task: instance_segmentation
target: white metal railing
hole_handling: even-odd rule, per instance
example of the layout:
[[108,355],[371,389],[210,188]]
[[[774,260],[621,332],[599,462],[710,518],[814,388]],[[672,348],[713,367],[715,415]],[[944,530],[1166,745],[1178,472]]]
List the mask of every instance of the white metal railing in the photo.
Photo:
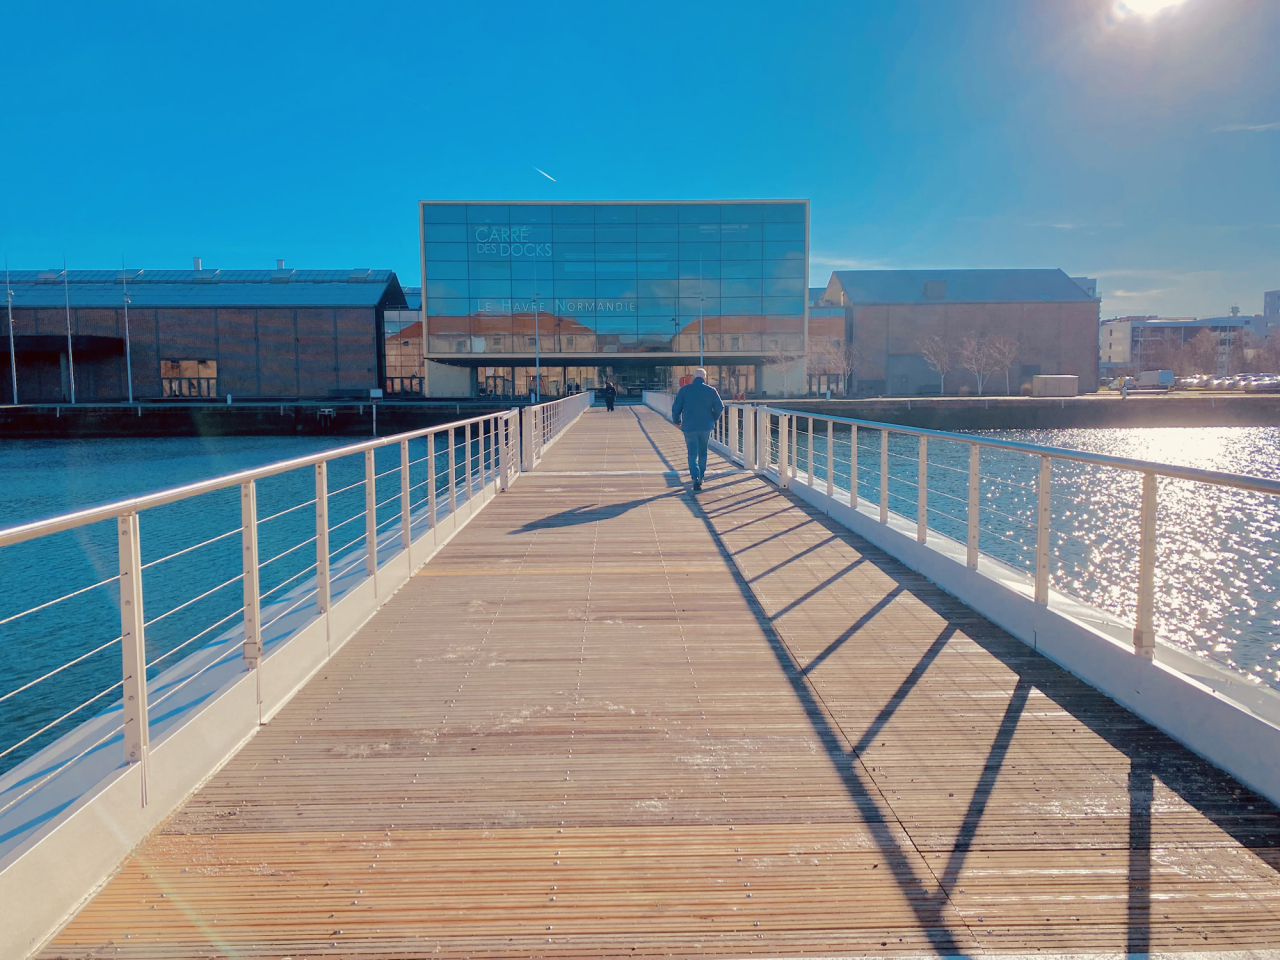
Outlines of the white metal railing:
[[[722,452],[750,469],[773,476],[784,487],[800,483],[868,513],[882,524],[908,522],[919,544],[940,537],[959,544],[967,567],[977,569],[980,555],[1024,572],[1036,604],[1049,605],[1051,591],[1131,625],[1132,650],[1146,659],[1155,656],[1157,636],[1173,647],[1239,672],[1259,688],[1280,685],[1280,658],[1265,652],[1280,649],[1280,608],[1277,604],[1275,529],[1280,529],[1280,481],[1011,441],[752,405],[729,404],[712,438]],[[1242,667],[1225,642],[1249,642],[1264,661]],[[1205,609],[1198,626],[1188,624],[1198,603]],[[1246,519],[1258,519],[1259,527],[1250,531]],[[1235,609],[1222,610],[1224,596]]]
[[553,401],[524,408],[523,422],[522,469],[531,471],[541,458],[545,449],[551,445],[591,404],[593,394],[579,393]]
[[674,394],[652,391],[643,391],[642,398],[645,405],[661,413],[670,420],[672,415],[672,406],[675,398]]
[[[170,727],[200,705],[190,686],[227,665],[255,671],[266,653],[295,635],[479,494],[506,490],[530,456],[533,462],[590,404],[585,394],[554,402],[476,417],[360,443],[0,530],[0,565],[10,572],[29,571],[44,550],[44,574],[8,578],[0,604],[0,642],[10,665],[0,695],[0,827],[7,812],[114,738],[123,739],[123,762],[133,764],[144,764],[158,716]],[[111,553],[115,573],[66,590],[53,589],[94,554]],[[15,777],[3,773],[36,760],[36,775]],[[119,647],[120,669],[105,659]]]

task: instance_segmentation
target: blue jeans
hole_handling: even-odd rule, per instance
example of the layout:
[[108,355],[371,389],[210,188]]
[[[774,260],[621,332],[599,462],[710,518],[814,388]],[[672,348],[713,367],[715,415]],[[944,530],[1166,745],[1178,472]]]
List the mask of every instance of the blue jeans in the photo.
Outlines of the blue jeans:
[[686,443],[691,481],[700,482],[705,474],[707,462],[710,431],[684,431]]

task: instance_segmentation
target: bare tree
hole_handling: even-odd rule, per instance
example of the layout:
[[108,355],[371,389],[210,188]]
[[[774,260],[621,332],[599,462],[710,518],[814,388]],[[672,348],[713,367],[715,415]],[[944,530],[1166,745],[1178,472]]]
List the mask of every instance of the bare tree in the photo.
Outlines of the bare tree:
[[932,335],[922,339],[919,344],[919,351],[921,356],[931,368],[940,375],[940,394],[945,394],[945,376],[956,364],[956,350],[954,345],[951,341],[940,336]]
[[1275,330],[1256,348],[1253,361],[1257,373],[1275,373],[1280,372],[1280,330]]
[[979,396],[981,396],[985,385],[990,376],[999,369],[999,362],[992,351],[990,342],[984,337],[967,336],[962,339],[958,353],[960,366],[974,373],[977,383]]
[[988,346],[996,370],[1004,369],[1006,377],[1006,395],[1011,393],[1010,371],[1020,352],[1018,343],[1012,339],[998,336],[991,339]]
[[1219,334],[1206,326],[1193,338],[1183,345],[1183,349],[1189,364],[1195,368],[1194,373],[1213,375],[1217,373],[1218,359]]
[[863,361],[863,353],[857,344],[840,338],[820,337],[811,337],[808,356],[810,372],[840,377],[841,392],[847,395],[849,391],[849,377]]
[[782,395],[787,396],[790,374],[796,363],[805,359],[806,355],[803,350],[794,348],[791,338],[780,337],[770,341],[768,352],[772,364],[780,369],[783,378]]

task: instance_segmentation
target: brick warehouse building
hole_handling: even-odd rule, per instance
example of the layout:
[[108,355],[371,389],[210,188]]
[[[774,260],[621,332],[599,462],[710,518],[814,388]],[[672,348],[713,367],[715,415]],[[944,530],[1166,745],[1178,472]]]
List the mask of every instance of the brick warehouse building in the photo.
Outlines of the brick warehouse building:
[[[407,305],[395,272],[384,270],[292,270],[281,267],[275,270],[147,270],[15,271],[9,277],[20,402],[61,402],[70,399],[70,368],[74,366],[77,401],[120,401],[127,396],[126,367],[131,368],[134,399],[263,398],[319,398],[361,394],[386,383],[384,311]],[[8,330],[0,348],[0,402],[12,402]],[[129,338],[128,365],[125,347],[126,308]],[[71,341],[68,361],[68,314]]]
[[[844,311],[846,338],[858,347],[857,392],[901,396],[938,393],[940,376],[920,354],[924,339],[937,336],[957,352],[965,337],[1013,340],[1018,352],[1007,371],[1013,393],[1034,374],[1078,375],[1080,392],[1092,392],[1098,388],[1098,336],[1100,305],[1094,280],[1070,277],[1058,269],[1009,269],[1005,270],[863,270],[833,272],[820,304]],[[947,375],[947,393],[977,389],[974,374],[957,363]],[[1005,393],[1004,369],[994,374],[988,393]],[[839,336],[815,322],[813,335]]]

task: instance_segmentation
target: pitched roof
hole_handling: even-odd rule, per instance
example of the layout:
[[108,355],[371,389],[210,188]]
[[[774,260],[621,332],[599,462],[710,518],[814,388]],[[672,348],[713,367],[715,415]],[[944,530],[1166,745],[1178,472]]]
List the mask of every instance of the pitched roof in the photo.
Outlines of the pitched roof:
[[126,285],[131,306],[137,308],[160,307],[367,307],[403,305],[406,300],[394,271],[361,268],[350,270],[84,270],[67,271],[65,289],[63,271],[13,270],[8,277],[15,307],[63,307],[68,296],[72,307],[91,308],[112,308],[122,306]]
[[1090,302],[1094,300],[1061,269],[993,269],[989,270],[863,270],[834,272],[829,286],[836,285],[829,299],[839,300],[842,291],[845,301],[857,304],[975,302]]

